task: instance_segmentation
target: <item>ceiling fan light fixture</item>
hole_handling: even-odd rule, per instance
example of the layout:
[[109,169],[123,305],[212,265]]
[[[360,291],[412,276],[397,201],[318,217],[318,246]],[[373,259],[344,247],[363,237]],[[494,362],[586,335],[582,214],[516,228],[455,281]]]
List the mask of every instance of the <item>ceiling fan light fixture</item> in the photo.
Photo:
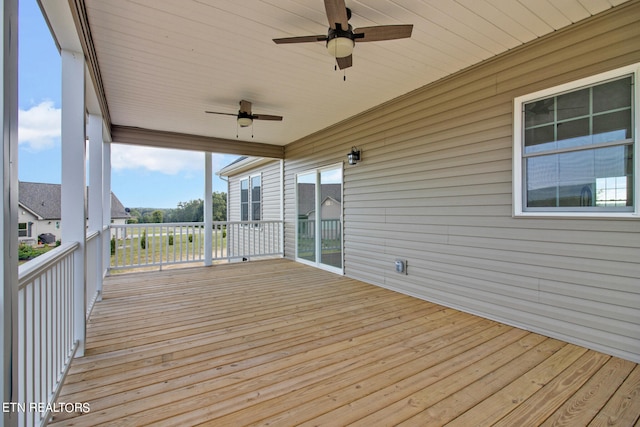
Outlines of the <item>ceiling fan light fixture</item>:
[[327,40],[327,49],[330,55],[336,58],[342,58],[350,56],[352,54],[354,47],[354,42],[351,38],[345,37],[335,37]]
[[249,117],[238,117],[237,122],[240,127],[247,127],[251,125],[252,123],[252,119]]

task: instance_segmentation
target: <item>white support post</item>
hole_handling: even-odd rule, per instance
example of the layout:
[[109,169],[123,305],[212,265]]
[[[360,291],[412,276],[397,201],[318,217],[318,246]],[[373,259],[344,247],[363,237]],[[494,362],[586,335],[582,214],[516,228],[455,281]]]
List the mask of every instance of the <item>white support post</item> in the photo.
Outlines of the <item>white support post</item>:
[[102,290],[103,268],[103,261],[102,252],[104,236],[103,229],[103,192],[104,188],[103,181],[103,168],[104,164],[103,157],[103,122],[101,116],[94,114],[89,114],[88,124],[89,154],[89,183],[88,206],[89,219],[88,220],[88,229],[90,233],[95,231],[99,232],[96,244],[99,249],[96,253],[96,262],[95,277],[87,277],[87,280],[94,280],[96,285],[95,288],[97,292],[97,301],[101,300]]
[[104,278],[110,265],[111,255],[111,230],[109,229],[111,222],[111,145],[109,141],[103,141],[103,215],[103,228],[104,232],[103,249],[103,269],[102,274]]
[[[0,375],[0,401],[4,403],[17,402],[18,398],[18,272],[17,254],[18,250],[18,204],[17,200],[18,190],[17,166],[18,136],[18,0],[4,0],[0,9],[0,26],[2,30],[2,61],[0,66],[2,102],[0,106],[0,126],[2,130],[2,161],[1,166],[3,191],[1,204],[3,215],[0,230],[0,250],[2,257],[0,269],[3,278],[2,289],[0,293],[0,325],[2,336],[2,348],[0,355],[2,369]],[[0,425],[11,427],[18,426],[18,413],[14,411],[4,411],[0,416]]]
[[206,151],[205,156],[205,183],[204,206],[204,217],[205,239],[204,247],[205,253],[205,266],[212,266],[212,225],[213,227],[212,215],[212,153]]
[[85,110],[85,66],[83,53],[61,50],[62,66],[62,121],[61,125],[62,147],[61,222],[62,241],[67,243],[79,242],[80,248],[74,252],[73,291],[74,337],[78,345],[76,357],[84,356],[86,329],[85,317],[86,313],[86,202],[85,198],[86,190],[86,133]]

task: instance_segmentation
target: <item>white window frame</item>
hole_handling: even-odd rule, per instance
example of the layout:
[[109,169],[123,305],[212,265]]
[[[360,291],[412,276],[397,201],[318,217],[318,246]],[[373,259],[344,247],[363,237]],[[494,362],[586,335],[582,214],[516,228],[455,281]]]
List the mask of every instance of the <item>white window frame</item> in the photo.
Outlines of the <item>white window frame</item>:
[[[259,174],[255,174],[243,177],[239,180],[240,202],[240,217],[241,221],[257,221],[253,217],[253,206],[254,202],[252,195],[252,187],[253,179],[258,178],[260,179],[260,220],[262,220],[263,212],[263,203],[262,199],[263,191],[263,178],[261,173]],[[242,182],[246,180],[248,187],[248,203],[247,210],[248,217],[246,220],[242,219]]]
[[[596,75],[518,97],[514,99],[513,122],[513,217],[565,217],[588,218],[640,218],[640,144],[639,140],[640,128],[640,62],[632,65],[620,68]],[[617,212],[608,211],[596,212],[585,212],[556,210],[542,211],[528,211],[524,209],[525,180],[523,176],[523,105],[533,100],[546,98],[565,92],[576,90],[582,87],[589,87],[605,81],[625,76],[633,73],[633,103],[632,107],[633,129],[633,154],[634,158],[633,169],[634,179],[633,197],[634,207],[633,211]]]

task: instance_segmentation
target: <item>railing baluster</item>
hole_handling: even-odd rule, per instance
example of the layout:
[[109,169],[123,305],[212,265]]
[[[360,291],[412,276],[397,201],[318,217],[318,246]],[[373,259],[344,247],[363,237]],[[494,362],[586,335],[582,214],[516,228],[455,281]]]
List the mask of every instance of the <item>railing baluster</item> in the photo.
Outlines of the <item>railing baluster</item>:
[[[112,233],[116,238],[115,251],[108,269],[115,270],[142,267],[161,267],[168,264],[176,264],[202,262],[205,258],[204,249],[205,233],[211,233],[212,245],[212,257],[214,261],[226,260],[226,262],[259,257],[283,256],[283,221],[220,221],[214,222],[211,230],[206,230],[203,223],[184,223],[129,225],[111,225],[110,228],[116,231]],[[174,242],[169,244],[170,237]],[[146,242],[141,243],[146,237]]]

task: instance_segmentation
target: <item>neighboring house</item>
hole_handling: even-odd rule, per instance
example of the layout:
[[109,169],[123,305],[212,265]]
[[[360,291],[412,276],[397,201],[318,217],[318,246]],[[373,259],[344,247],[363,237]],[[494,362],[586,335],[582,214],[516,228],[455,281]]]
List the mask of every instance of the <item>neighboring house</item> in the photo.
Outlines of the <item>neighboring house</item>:
[[[42,234],[52,234],[55,240],[61,239],[61,184],[19,182],[19,239],[21,243],[34,244],[38,243],[38,237]],[[125,224],[130,215],[116,196],[111,192],[111,224]]]

